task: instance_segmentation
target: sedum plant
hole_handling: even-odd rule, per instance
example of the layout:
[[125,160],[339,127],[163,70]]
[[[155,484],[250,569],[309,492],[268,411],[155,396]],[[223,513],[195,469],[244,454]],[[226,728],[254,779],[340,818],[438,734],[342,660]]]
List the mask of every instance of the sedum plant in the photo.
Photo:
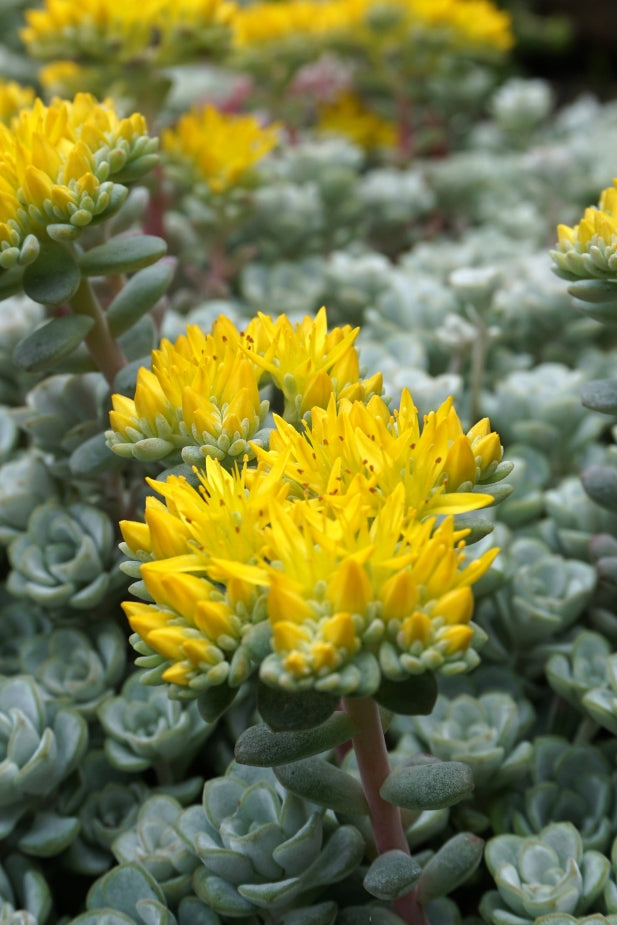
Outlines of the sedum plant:
[[589,745],[572,745],[559,736],[537,736],[534,743],[533,759],[530,763],[532,784],[522,793],[500,797],[493,808],[494,828],[501,833],[513,829],[516,834],[525,835],[537,834],[552,822],[570,821],[577,829],[582,838],[584,848],[605,852],[614,835],[616,825],[614,793],[615,776],[608,758],[598,747]]
[[[587,100],[551,113],[554,96],[544,81],[508,80],[493,94],[513,38],[511,17],[486,0],[298,0],[236,4],[221,0],[40,2],[9,1],[0,14],[0,69],[35,77],[31,56],[45,63],[37,87],[0,84],[0,553],[5,581],[0,598],[0,766],[0,920],[33,924],[247,925],[607,925],[617,910],[614,786],[615,507],[615,385],[614,284],[610,263],[614,190],[576,220],[614,172],[616,107]],[[557,216],[556,276],[545,252]]]
[[490,923],[504,922],[515,917],[522,923],[535,923],[541,917],[551,913],[582,914],[589,910],[600,895],[608,880],[611,863],[600,853],[592,850],[584,851],[579,833],[571,823],[556,823],[546,827],[536,836],[500,835],[489,841],[486,850],[486,861],[499,890],[490,892],[482,898],[480,907],[483,917]]
[[513,785],[526,775],[533,750],[530,742],[521,739],[533,722],[534,716],[530,703],[521,698],[518,703],[508,694],[497,692],[487,692],[475,699],[467,695],[461,695],[451,700],[439,696],[430,715],[414,717],[414,725],[417,735],[430,752],[443,760],[463,761],[472,768],[475,788],[478,796]]
[[28,675],[17,675],[0,681],[0,708],[2,720],[2,758],[3,776],[0,813],[0,829],[4,838],[25,853],[45,857],[56,855],[70,844],[79,828],[76,818],[53,811],[53,802],[60,786],[75,769],[87,749],[88,733],[86,722],[78,713],[68,709],[50,710],[33,678]]
[[[336,826],[333,817],[324,808],[310,804],[281,787],[272,771],[232,764],[224,777],[211,779],[204,787],[202,807],[193,806],[180,816],[176,827],[201,866],[193,881],[196,893],[215,911],[224,916],[239,917],[250,916],[260,910],[268,910],[279,919],[286,910],[304,910],[308,901],[311,905],[318,899],[323,887],[341,880],[357,867],[364,855],[364,839],[353,825]],[[316,915],[315,921],[330,921],[332,903]]]

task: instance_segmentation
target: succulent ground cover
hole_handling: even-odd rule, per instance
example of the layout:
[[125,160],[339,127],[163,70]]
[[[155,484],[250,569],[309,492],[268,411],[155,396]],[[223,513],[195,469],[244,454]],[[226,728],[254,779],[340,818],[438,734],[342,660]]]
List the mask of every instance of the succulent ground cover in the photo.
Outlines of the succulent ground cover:
[[558,107],[547,82],[515,73],[516,23],[490,0],[262,0],[14,1],[0,9],[0,541],[0,921],[9,925],[482,925],[613,925],[617,920],[617,339],[617,107],[586,95]]

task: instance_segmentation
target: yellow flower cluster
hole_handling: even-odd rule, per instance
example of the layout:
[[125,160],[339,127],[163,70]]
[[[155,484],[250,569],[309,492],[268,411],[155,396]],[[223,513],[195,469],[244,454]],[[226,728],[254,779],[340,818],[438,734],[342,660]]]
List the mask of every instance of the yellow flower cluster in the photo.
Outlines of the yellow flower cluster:
[[35,93],[33,88],[23,86],[14,81],[6,81],[0,80],[0,122],[9,123],[14,116],[23,108],[31,106],[34,103]]
[[240,48],[292,39],[301,33],[309,36],[350,35],[362,29],[377,12],[381,22],[385,23],[390,9],[394,14],[392,24],[403,38],[410,30],[421,29],[439,30],[453,47],[486,48],[498,51],[508,51],[514,43],[510,17],[488,0],[376,0],[290,0],[283,4],[269,0],[257,0],[257,2],[239,8],[234,19],[234,37],[236,45]]
[[148,461],[163,459],[172,466],[182,458],[185,463],[200,465],[209,456],[229,465],[255,453],[268,437],[264,427],[270,404],[259,393],[269,386],[283,395],[285,419],[295,425],[312,406],[326,407],[331,396],[364,398],[383,389],[380,375],[365,381],[359,379],[359,359],[354,344],[358,331],[347,326],[328,332],[326,312],[323,308],[314,319],[307,317],[295,327],[284,314],[275,320],[261,313],[240,333],[227,318],[220,316],[209,335],[193,325],[173,345],[165,339],[153,355],[152,370],[140,368],[134,398],[117,394],[112,397],[111,430],[106,433],[108,444],[117,455]]
[[179,174],[184,184],[193,188],[195,183],[205,183],[212,194],[223,194],[232,188],[251,185],[254,177],[254,165],[274,148],[278,140],[278,129],[275,125],[263,128],[255,116],[222,113],[211,105],[200,109],[196,109],[181,117],[175,127],[162,131],[161,142],[167,166],[180,166]]
[[[164,482],[149,480],[156,496],[148,497],[144,522],[122,522],[127,572],[140,580],[133,588],[143,601],[124,603],[136,647],[163,680],[194,692],[222,684],[234,689],[258,668],[265,683],[291,690],[312,688],[337,694],[371,695],[384,677],[396,681],[431,668],[453,673],[475,666],[482,634],[471,622],[473,603],[472,585],[491,565],[496,549],[467,562],[464,531],[455,527],[452,514],[475,511],[493,502],[492,493],[475,489],[503,476],[502,445],[485,418],[466,433],[449,399],[421,425],[408,392],[393,412],[371,386],[359,379],[353,342],[357,332],[348,328],[327,330],[324,310],[294,327],[285,316],[276,320],[258,315],[241,335],[222,317],[208,336],[193,328],[173,347],[166,345],[154,356],[152,372],[143,377],[140,410],[152,421],[168,421],[183,403],[201,412],[190,377],[200,368],[227,362],[225,349],[251,367],[257,384],[287,385],[296,399],[291,408],[301,410],[308,393],[320,396],[301,419],[286,420],[275,413],[268,448],[252,444],[253,462],[246,458],[229,470],[211,452],[196,472],[197,482],[172,474]],[[222,376],[204,371],[203,414],[212,404],[222,408],[247,386],[229,370]],[[116,425],[132,400],[115,398]]]
[[390,10],[394,12],[393,25],[405,43],[416,30],[427,29],[440,34],[452,49],[464,48],[506,51],[513,45],[510,17],[487,0],[311,0],[263,0],[240,6],[229,0],[141,0],[45,0],[43,8],[26,10],[27,25],[22,31],[22,38],[30,55],[54,63],[42,74],[48,87],[73,87],[75,65],[79,65],[82,79],[93,76],[92,65],[123,70],[127,65],[166,66],[187,62],[202,54],[222,56],[231,43],[239,50],[248,50],[267,45],[291,42],[300,56],[308,51],[307,38],[342,37],[359,39],[372,15],[379,15],[380,22]]
[[298,36],[322,36],[346,31],[354,24],[360,22],[365,15],[367,0],[289,0],[283,4],[275,0],[257,0],[257,2],[238,8],[234,21],[234,42],[237,47],[243,48],[280,42]]
[[514,41],[510,16],[503,10],[498,9],[490,0],[393,0],[406,10],[410,23],[446,31],[451,37],[455,45],[472,48],[488,48],[498,51],[505,52],[512,48]]
[[26,10],[26,26],[20,35],[30,55],[47,60],[68,59],[85,64],[99,63],[105,65],[112,61],[118,66],[145,64],[164,66],[180,63],[227,43],[230,23],[235,11],[235,3],[225,0],[99,0],[45,0],[41,9]]
[[123,183],[141,176],[156,162],[156,140],[149,138],[144,118],[137,113],[123,119],[119,118],[109,100],[99,104],[91,95],[79,94],[71,101],[55,99],[48,107],[38,98],[31,107],[21,109],[8,125],[0,124],[0,267],[8,268],[19,262],[25,243],[48,235],[64,239],[77,237],[83,227],[110,214],[118,208],[128,192]]
[[553,259],[561,270],[576,277],[587,278],[614,278],[617,273],[617,178],[613,185],[602,192],[599,201],[598,207],[590,207],[586,209],[580,223],[572,227],[562,224],[557,227],[558,239],[557,248],[550,252]]
[[319,108],[318,117],[318,129],[325,133],[331,132],[347,136],[358,146],[367,150],[392,147],[397,143],[398,130],[396,125],[366,107],[358,96],[350,92],[346,92],[334,101]]

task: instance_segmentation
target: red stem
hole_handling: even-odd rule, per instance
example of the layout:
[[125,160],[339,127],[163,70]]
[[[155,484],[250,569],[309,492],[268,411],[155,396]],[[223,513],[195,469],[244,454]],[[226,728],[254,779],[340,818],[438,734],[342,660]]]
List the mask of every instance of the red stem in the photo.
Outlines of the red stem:
[[[380,789],[391,769],[378,707],[373,698],[343,698],[344,709],[360,730],[352,739],[364,792],[368,803],[370,818],[378,854],[397,848],[410,855],[408,843],[402,823],[400,808],[382,799]],[[425,914],[416,897],[416,890],[412,891],[406,895],[393,901],[393,909],[400,918],[409,925],[428,925]]]

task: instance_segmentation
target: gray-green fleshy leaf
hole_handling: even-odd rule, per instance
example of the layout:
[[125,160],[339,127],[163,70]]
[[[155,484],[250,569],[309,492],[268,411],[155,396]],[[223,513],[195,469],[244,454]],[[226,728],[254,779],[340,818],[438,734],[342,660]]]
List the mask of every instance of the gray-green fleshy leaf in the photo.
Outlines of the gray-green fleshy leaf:
[[16,347],[13,353],[13,361],[21,369],[30,373],[35,373],[50,369],[70,354],[79,346],[94,324],[92,319],[84,315],[75,315],[71,314],[52,319],[24,338]]
[[235,917],[250,915],[254,909],[252,902],[242,897],[234,885],[220,877],[209,875],[206,870],[198,870],[194,876],[194,887],[197,895],[204,899],[217,913]]
[[241,734],[235,744],[235,758],[239,763],[269,767],[285,764],[324,752],[349,740],[357,731],[357,727],[344,712],[336,711],[321,725],[308,730],[275,732],[265,723],[250,727]]
[[118,457],[110,451],[106,443],[104,433],[100,432],[93,435],[79,445],[71,454],[69,461],[70,470],[77,477],[91,477],[121,466],[122,462]]
[[606,857],[595,851],[584,851],[579,833],[570,823],[557,823],[548,826],[537,835],[526,838],[508,834],[489,839],[485,852],[486,863],[497,885],[499,893],[492,892],[484,896],[479,909],[488,922],[497,924],[508,921],[507,915],[519,916],[522,922],[533,922],[538,916],[556,911],[577,915],[587,912],[605,887],[610,873],[610,863]]
[[110,907],[118,912],[127,916],[131,922],[140,921],[137,909],[139,903],[143,900],[151,900],[164,904],[164,896],[159,886],[153,877],[139,865],[134,863],[129,863],[113,868],[106,874],[94,883],[88,894],[87,901],[87,907],[89,911]]
[[215,722],[231,705],[238,693],[238,688],[232,688],[228,684],[223,683],[208,688],[200,693],[196,700],[199,711],[204,720],[209,723]]
[[350,906],[339,911],[336,921],[338,925],[403,925],[403,920],[393,912],[386,908],[370,904],[359,906]]
[[0,269],[0,301],[22,291],[23,287],[23,281],[22,283],[24,268],[21,266],[15,266],[6,270]]
[[337,914],[337,904],[331,901],[313,904],[308,907],[293,909],[283,914],[279,920],[280,925],[334,925]]
[[82,273],[88,276],[106,275],[131,272],[148,266],[156,262],[166,253],[167,247],[165,239],[150,235],[136,235],[116,238],[92,248],[81,256],[79,262],[79,267]]
[[387,777],[380,790],[381,796],[389,802],[407,809],[438,809],[456,804],[474,789],[473,772],[467,764],[454,761],[445,761],[398,767]]
[[166,292],[174,275],[175,267],[175,261],[168,259],[161,259],[160,261],[137,272],[132,276],[107,308],[107,320],[112,335],[116,337],[131,328],[142,315],[146,314]]
[[361,784],[345,772],[324,760],[315,756],[274,768],[274,772],[283,785],[293,793],[318,804],[348,815],[367,814],[368,808]]
[[418,901],[423,905],[432,900],[446,895],[463,883],[475,872],[482,860],[484,840],[469,832],[461,832],[449,839],[433,856],[424,867],[417,886]]
[[39,254],[36,259],[25,268],[23,276],[23,288],[27,295],[35,301],[45,304],[57,305],[70,300],[78,289],[81,279],[80,269],[75,259],[68,249],[58,242],[49,241],[41,244]]
[[404,715],[423,715],[430,714],[434,706],[438,692],[437,682],[434,673],[430,671],[426,671],[419,675],[412,675],[401,681],[392,681],[384,676],[378,689],[374,695],[375,700],[382,706],[396,713]]
[[54,857],[69,846],[76,837],[79,831],[79,819],[72,817],[62,817],[52,812],[40,812],[34,818],[28,829],[19,839],[18,846],[25,854],[41,857]]
[[617,303],[617,280],[605,279],[581,279],[569,286],[568,291],[573,297],[592,304],[599,304],[616,301]]
[[582,471],[581,477],[585,490],[594,501],[601,506],[611,511],[617,511],[617,470],[605,465],[590,465]]
[[274,732],[289,730],[305,730],[321,724],[334,712],[340,700],[338,696],[313,690],[299,691],[286,691],[258,682],[257,707],[262,717]]
[[373,861],[363,879],[363,884],[367,892],[379,899],[389,901],[399,898],[409,893],[420,877],[423,868],[408,854],[399,849],[393,849],[380,855]]
[[17,853],[11,853],[3,861],[0,870],[0,901],[8,902],[32,916],[34,921],[42,925],[47,922],[52,910],[53,901],[49,885],[39,867],[28,859]]
[[600,379],[598,380],[592,380],[584,384],[581,390],[581,400],[583,405],[595,411],[612,415],[617,414],[617,380],[613,379]]

